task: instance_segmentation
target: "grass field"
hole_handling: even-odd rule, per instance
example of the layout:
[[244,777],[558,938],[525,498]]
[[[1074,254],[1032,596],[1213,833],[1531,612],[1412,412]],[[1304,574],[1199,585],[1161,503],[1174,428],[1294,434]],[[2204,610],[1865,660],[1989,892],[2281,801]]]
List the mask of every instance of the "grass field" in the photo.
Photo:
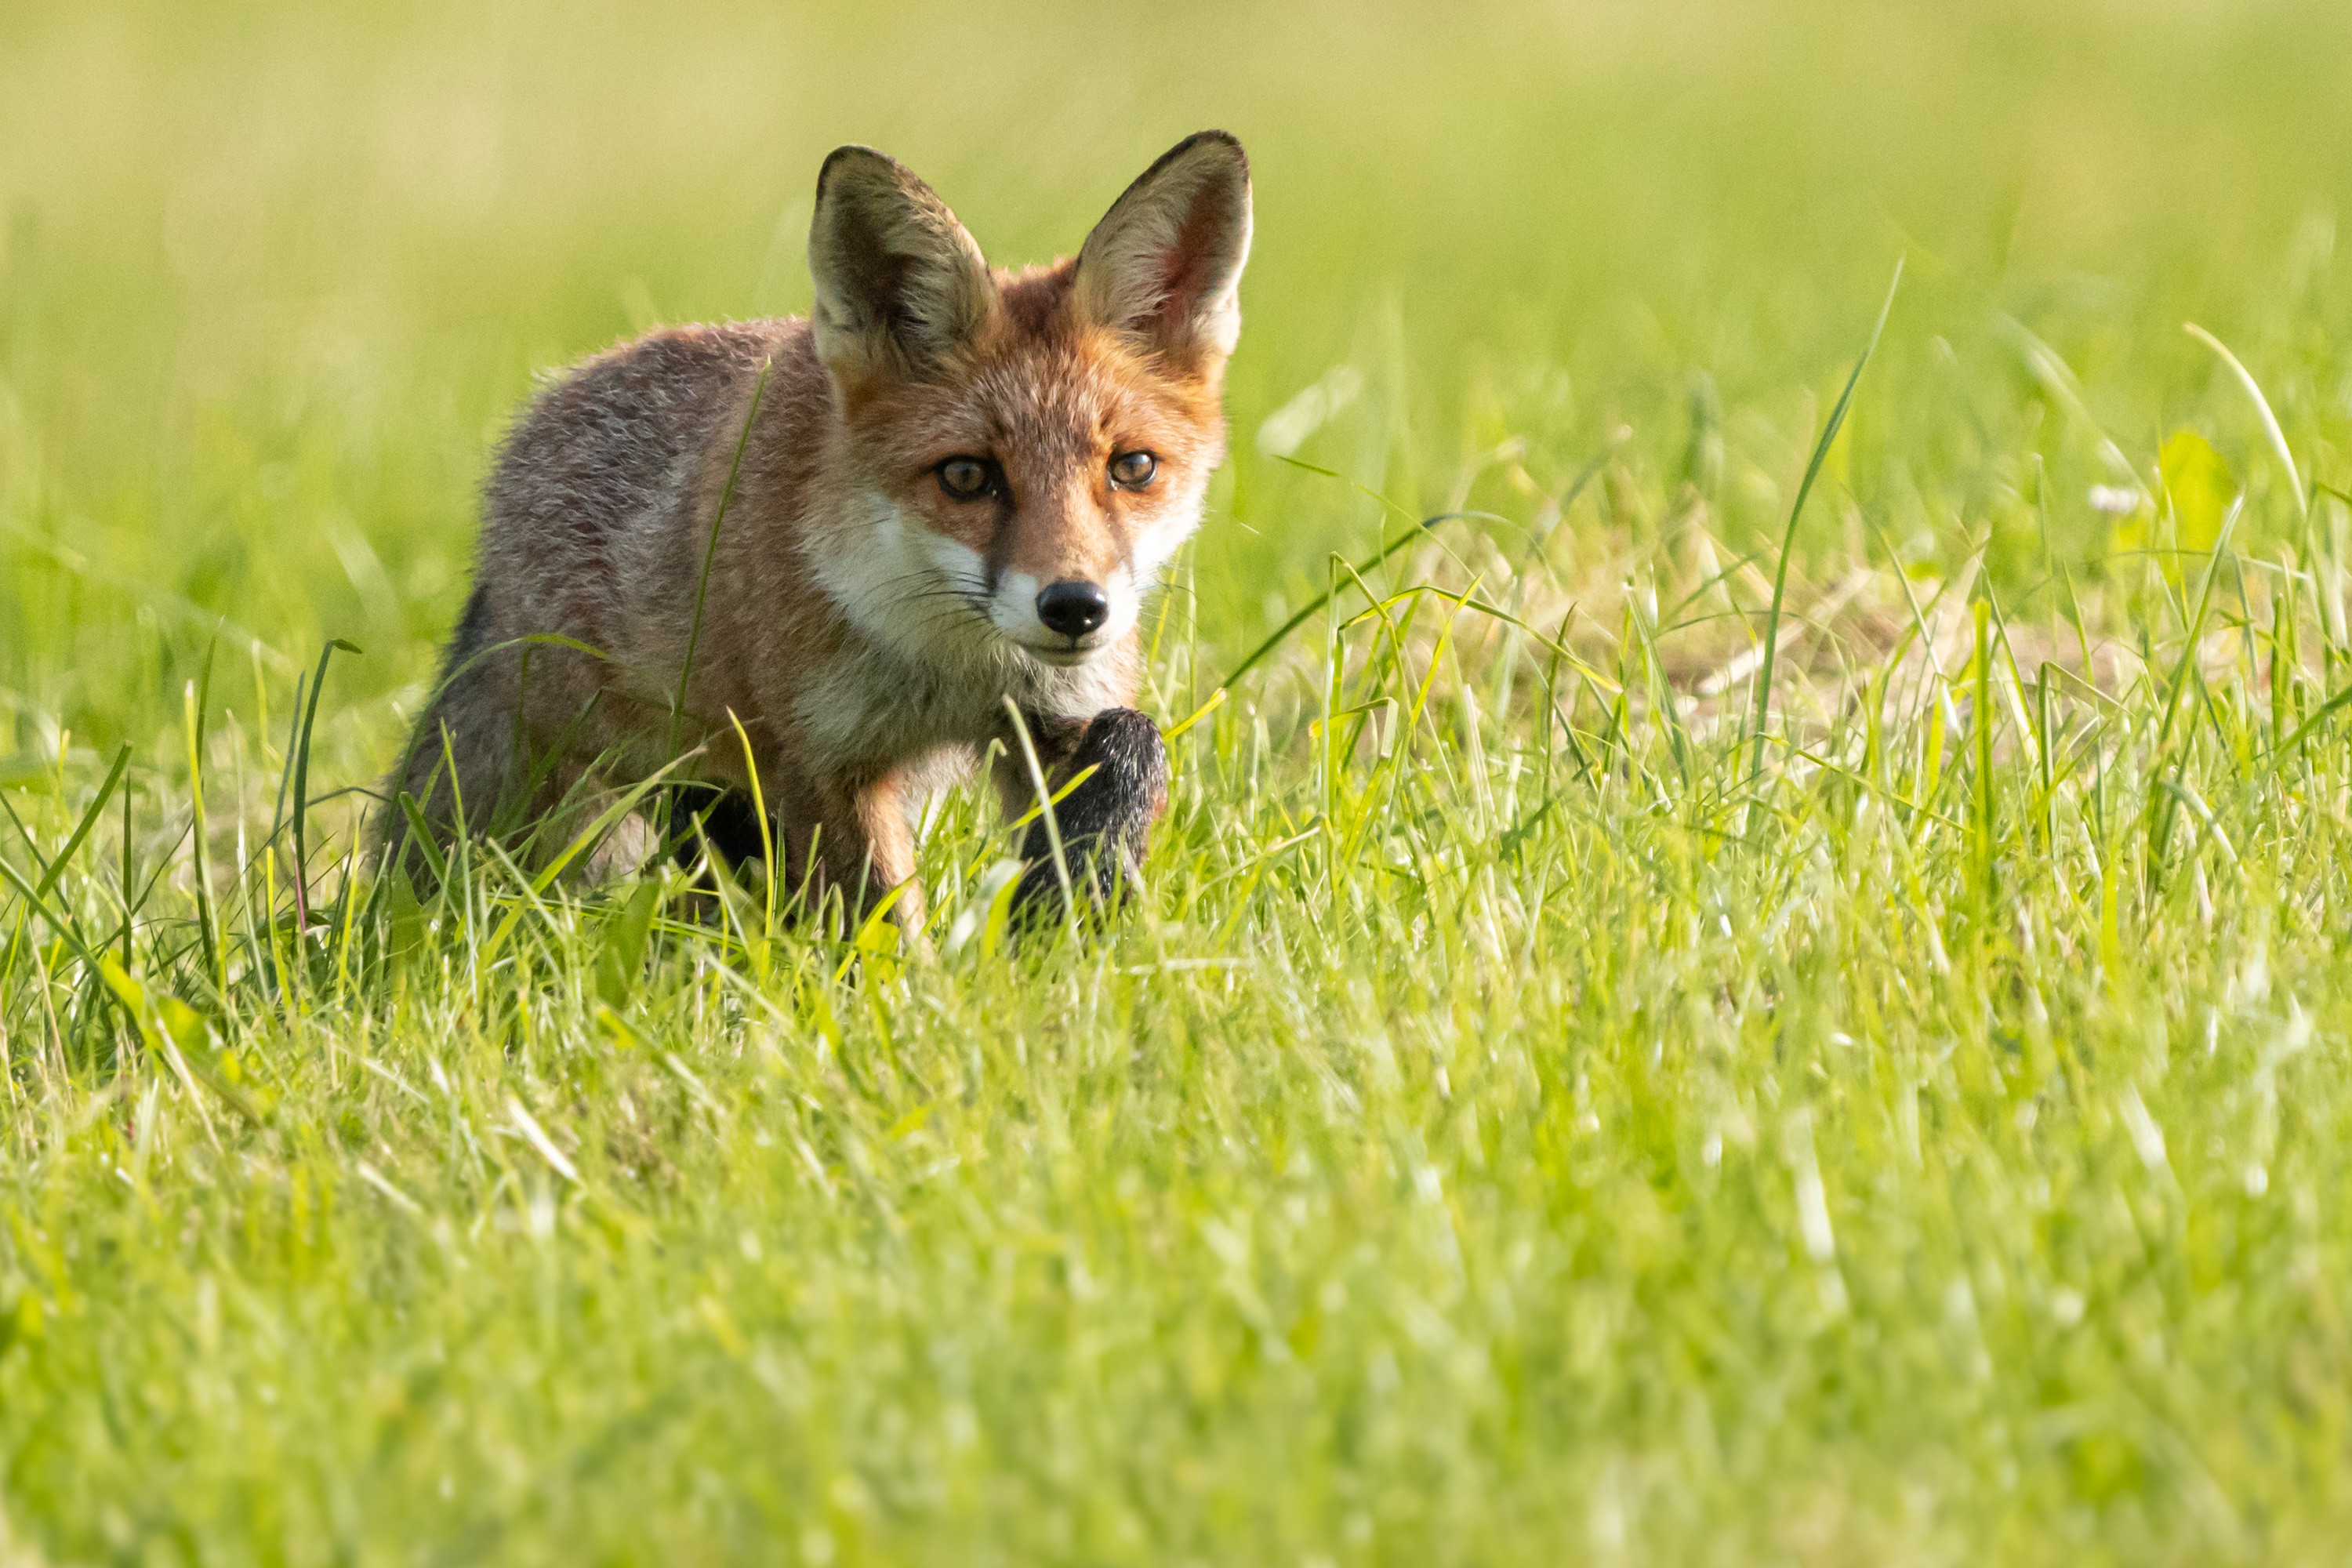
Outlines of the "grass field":
[[[1049,8],[1018,22],[962,10],[515,4],[496,6],[12,5],[0,12],[0,1563],[2344,1563],[2352,1528],[2352,276],[2335,246],[2352,177],[2341,90],[2352,13],[2336,3],[1616,4]],[[1154,629],[1149,708],[1185,731],[1141,906],[1105,937],[1007,944],[988,915],[1007,840],[977,798],[952,801],[925,843],[935,955],[777,926],[755,893],[700,912],[661,881],[544,889],[483,861],[424,908],[385,894],[352,837],[463,596],[475,483],[532,375],[655,322],[800,310],[814,168],[838,142],[880,143],[928,175],[1003,262],[1064,252],[1151,155],[1209,123],[1250,144],[1259,212],[1226,472]],[[1901,283],[1835,440],[1823,442],[1901,261]]]

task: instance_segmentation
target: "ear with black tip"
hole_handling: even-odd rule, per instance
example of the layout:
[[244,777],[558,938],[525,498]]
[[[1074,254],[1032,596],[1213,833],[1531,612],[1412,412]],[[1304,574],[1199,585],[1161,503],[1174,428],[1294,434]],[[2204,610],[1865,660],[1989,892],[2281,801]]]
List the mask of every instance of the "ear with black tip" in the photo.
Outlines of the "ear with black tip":
[[814,289],[813,321],[819,358],[840,377],[890,374],[919,377],[939,367],[981,331],[995,304],[995,289],[979,247],[928,184],[895,161],[867,147],[844,146],[829,155],[820,173],[810,240],[810,262]]
[[1146,349],[1185,367],[1213,373],[1233,351],[1240,330],[1238,287],[1252,237],[1251,192],[1246,156],[1235,137],[1210,130],[1189,137],[1160,159],[1129,188],[1090,234],[1080,252],[1075,282],[1079,306],[1089,320],[1129,336]]

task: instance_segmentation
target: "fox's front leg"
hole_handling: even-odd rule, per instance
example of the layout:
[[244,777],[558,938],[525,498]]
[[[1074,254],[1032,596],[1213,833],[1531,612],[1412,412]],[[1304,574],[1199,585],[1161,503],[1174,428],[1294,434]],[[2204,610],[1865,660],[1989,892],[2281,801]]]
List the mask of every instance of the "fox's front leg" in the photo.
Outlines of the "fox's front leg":
[[[1055,805],[1051,829],[1041,812],[1024,835],[1020,850],[1026,866],[1013,900],[1014,917],[1060,917],[1063,868],[1068,873],[1071,895],[1083,906],[1113,906],[1139,870],[1151,826],[1165,811],[1169,774],[1166,751],[1158,728],[1144,713],[1122,708],[1106,710],[1082,724],[1031,722],[1049,793],[1089,767],[1092,773]],[[1035,784],[1018,751],[996,763],[996,780],[1007,815],[1016,820],[1037,805]],[[1054,861],[1055,834],[1061,841],[1063,865]]]
[[862,781],[802,781],[782,792],[776,805],[776,847],[786,888],[798,897],[804,911],[822,911],[837,889],[852,932],[892,889],[905,887],[890,909],[891,918],[909,935],[919,931],[924,918],[923,889],[914,878],[915,848],[895,774]]

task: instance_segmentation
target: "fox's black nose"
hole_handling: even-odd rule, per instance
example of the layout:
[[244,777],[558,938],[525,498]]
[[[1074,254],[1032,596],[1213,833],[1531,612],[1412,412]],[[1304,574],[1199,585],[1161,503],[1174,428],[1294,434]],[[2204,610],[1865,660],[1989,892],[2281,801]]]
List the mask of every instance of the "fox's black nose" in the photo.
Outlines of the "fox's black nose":
[[1038,619],[1052,631],[1076,639],[1099,628],[1108,618],[1111,601],[1101,585],[1083,580],[1065,580],[1050,584],[1039,592],[1035,603]]

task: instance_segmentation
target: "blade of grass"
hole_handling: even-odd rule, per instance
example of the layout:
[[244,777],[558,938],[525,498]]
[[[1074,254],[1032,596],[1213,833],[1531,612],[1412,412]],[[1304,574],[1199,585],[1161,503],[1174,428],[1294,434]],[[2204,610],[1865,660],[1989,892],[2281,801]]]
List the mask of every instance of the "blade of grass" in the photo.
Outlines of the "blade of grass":
[[692,618],[671,712],[667,753],[674,754],[678,747],[678,726],[686,712],[685,702],[705,616],[707,595],[720,531],[737,489],[740,467],[772,367],[772,360],[763,362],[754,385],[709,533],[698,578]]
[[[1294,615],[1249,654],[1217,684],[1227,689],[1282,645],[1300,626],[1322,610],[1337,595],[1342,584],[1336,582]],[[1423,520],[1408,531],[1387,542],[1379,552],[1349,568],[1352,576],[1367,574],[1403,549],[1422,539],[1438,525],[1450,521],[1486,517],[1491,514],[1466,511],[1440,513]]]
[[768,868],[763,892],[763,927],[758,962],[764,980],[767,964],[767,943],[773,938],[775,916],[775,893],[778,879],[771,819],[765,805],[762,786],[755,754],[740,719],[730,709],[727,715],[740,741],[752,796],[754,813],[759,827],[762,858]]
[[362,650],[346,639],[333,638],[325,645],[310,687],[309,700],[302,716],[297,748],[293,759],[293,797],[292,827],[294,851],[293,885],[299,930],[309,929],[306,823],[308,805],[308,772],[316,717],[329,661],[338,649],[359,655]]
[[211,888],[203,762],[205,716],[208,706],[209,684],[217,641],[216,634],[207,650],[198,679],[188,682],[183,691],[193,825],[192,853],[197,920],[208,979],[214,984],[217,995],[225,999],[228,993],[227,958]]
[[2267,399],[2253,377],[2234,353],[2213,334],[2193,322],[2183,323],[2185,331],[2203,342],[2222,360],[2255,407],[2273,448],[2285,470],[2300,513],[2308,513],[2309,505],[2295,462],[2283,431]]
[[1799,521],[1822,465],[1845,420],[1858,383],[1879,342],[1903,276],[1904,259],[1898,258],[1892,281],[1866,346],[1859,357],[1812,451],[1798,490],[1783,538],[1766,625],[1762,655],[1758,674],[1750,770],[1751,778],[1760,778],[1763,765],[1764,741],[1789,566]]
[[45,898],[57,885],[73,857],[93,830],[108,801],[125,775],[131,753],[132,747],[125,742],[98,793],[66,843],[54,858],[44,863],[21,821],[16,825],[36,861],[43,867],[36,896]]
[[1052,795],[1026,724],[1014,700],[1008,693],[1003,701],[1040,805],[1056,879],[1062,892],[1067,927],[1076,935],[1076,911],[1073,884]]
[[[2245,503],[2242,492],[2226,515],[2200,579],[2194,609],[2188,620],[2182,653],[2167,685],[2164,705],[2156,740],[2150,753],[2151,766],[2161,767],[2202,634],[2215,581]],[[2169,832],[2174,797],[2161,791],[2149,798],[2145,823],[2147,834],[2147,871],[2152,886],[2162,871],[2159,849]],[[2179,783],[2181,769],[2173,769],[2173,783]]]

